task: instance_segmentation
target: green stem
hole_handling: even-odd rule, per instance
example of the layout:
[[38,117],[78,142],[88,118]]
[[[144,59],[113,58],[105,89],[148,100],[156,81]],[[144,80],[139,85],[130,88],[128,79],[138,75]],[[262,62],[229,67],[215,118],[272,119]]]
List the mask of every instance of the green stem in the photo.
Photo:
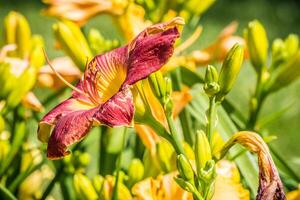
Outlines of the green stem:
[[121,167],[121,165],[123,154],[123,150],[125,149],[126,139],[127,127],[125,127],[124,132],[122,148],[122,151],[120,153],[117,164],[117,169],[116,169],[117,171],[115,183],[112,196],[112,200],[118,200],[118,195],[119,179]]
[[181,154],[185,155],[185,152],[182,144],[180,140],[179,135],[175,127],[174,121],[173,120],[172,115],[166,115],[167,120],[170,132],[174,143],[172,144],[176,145],[174,147],[176,151],[177,155]]
[[216,106],[215,97],[211,97],[210,99],[209,97],[209,107],[206,114],[207,116],[207,118],[206,133],[210,144],[212,144],[212,136],[214,131],[216,120]]
[[1,184],[0,185],[0,197],[1,199],[10,200],[17,200],[17,198],[6,188]]

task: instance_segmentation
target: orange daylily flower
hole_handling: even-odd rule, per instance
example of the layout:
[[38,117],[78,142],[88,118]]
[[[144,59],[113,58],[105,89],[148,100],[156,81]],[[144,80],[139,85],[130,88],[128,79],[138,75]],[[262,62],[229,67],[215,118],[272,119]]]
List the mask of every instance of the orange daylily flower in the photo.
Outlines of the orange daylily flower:
[[24,106],[29,109],[39,112],[41,112],[45,109],[44,108],[37,97],[35,95],[33,92],[29,92],[23,97],[22,102],[23,106]]
[[83,25],[91,18],[101,13],[108,13],[114,15],[121,15],[126,7],[128,3],[126,0],[122,1],[118,0],[83,0],[85,1],[77,0],[44,0],[43,2],[50,6],[43,12],[47,15],[53,16],[62,19],[66,19],[74,22],[79,25]]
[[[216,41],[203,50],[199,50],[193,51],[189,59],[190,60],[194,61],[197,65],[206,65],[210,63],[215,60],[218,61],[222,61],[233,45],[237,43],[245,46],[245,42],[243,38],[238,36],[232,35],[236,32],[238,24],[237,22],[232,22],[227,26],[223,29],[217,38]],[[245,54],[246,56],[246,51]]]

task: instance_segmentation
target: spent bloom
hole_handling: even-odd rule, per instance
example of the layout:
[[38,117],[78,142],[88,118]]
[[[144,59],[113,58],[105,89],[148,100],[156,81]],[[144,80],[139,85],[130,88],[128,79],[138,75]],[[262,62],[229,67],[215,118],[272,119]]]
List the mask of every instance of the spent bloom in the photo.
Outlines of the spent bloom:
[[261,137],[257,134],[252,132],[243,131],[235,134],[233,136],[227,143],[223,148],[222,152],[222,156],[224,156],[232,146],[236,143],[241,144],[252,152],[257,154],[258,158],[259,170],[259,184],[258,193],[256,197],[257,200],[282,200],[286,199],[282,184],[277,170],[270,154],[268,147]]
[[42,142],[48,142],[47,157],[50,159],[58,159],[69,154],[67,147],[75,142],[80,141],[89,131],[93,124],[97,125],[102,124],[112,127],[131,125],[134,112],[133,99],[130,86],[140,80],[145,78],[162,67],[172,55],[175,41],[180,36],[177,26],[183,24],[183,19],[179,18],[175,18],[170,21],[148,27],[138,35],[132,42],[127,45],[97,56],[89,62],[83,76],[73,91],[71,97],[58,105],[43,117],[39,124],[38,137]]

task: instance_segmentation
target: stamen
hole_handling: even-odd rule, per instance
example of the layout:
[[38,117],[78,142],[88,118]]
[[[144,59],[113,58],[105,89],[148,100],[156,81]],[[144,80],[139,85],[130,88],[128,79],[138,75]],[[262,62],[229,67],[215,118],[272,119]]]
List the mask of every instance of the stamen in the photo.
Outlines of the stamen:
[[86,96],[88,95],[81,90],[77,88],[64,79],[55,69],[50,62],[50,61],[44,49],[43,48],[43,52],[46,59],[46,61],[52,70],[59,79],[69,87],[74,90]]
[[176,48],[174,54],[177,55],[179,54],[183,51],[189,47],[198,39],[202,32],[203,28],[204,27],[200,26],[199,27],[198,26],[194,32],[191,37],[190,37],[186,40],[180,45]]

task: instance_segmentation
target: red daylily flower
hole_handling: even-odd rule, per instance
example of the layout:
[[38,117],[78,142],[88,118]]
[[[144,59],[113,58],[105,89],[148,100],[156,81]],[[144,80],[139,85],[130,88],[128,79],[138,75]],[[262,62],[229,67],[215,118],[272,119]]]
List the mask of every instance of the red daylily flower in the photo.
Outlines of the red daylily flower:
[[73,92],[71,97],[58,105],[47,114],[44,117],[39,123],[38,138],[43,142],[48,142],[47,155],[48,159],[58,159],[69,154],[68,146],[83,139],[90,129],[93,124],[103,124],[111,127],[122,126],[127,126],[131,124],[134,113],[133,99],[130,86],[140,80],[145,78],[162,67],[173,54],[174,42],[180,36],[177,26],[184,23],[182,18],[174,18],[172,21],[154,25],[147,28],[142,32],[129,44],[123,47],[118,48],[104,54],[96,56],[89,64],[82,78],[77,85]]

